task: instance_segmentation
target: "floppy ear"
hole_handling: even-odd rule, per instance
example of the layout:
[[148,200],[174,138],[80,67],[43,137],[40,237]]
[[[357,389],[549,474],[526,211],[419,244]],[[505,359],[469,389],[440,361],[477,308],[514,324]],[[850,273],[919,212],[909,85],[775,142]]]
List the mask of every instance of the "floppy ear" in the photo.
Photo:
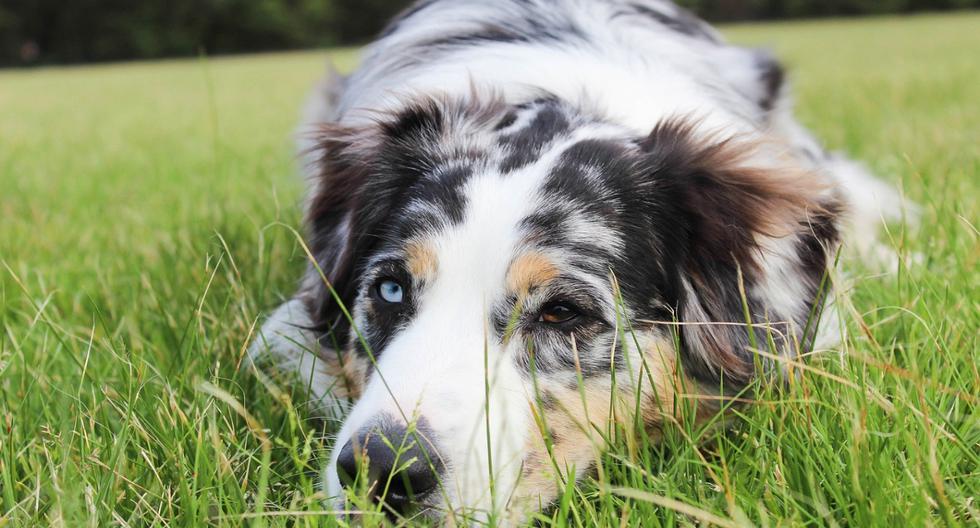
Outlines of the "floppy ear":
[[321,126],[317,134],[316,149],[319,161],[311,168],[310,196],[306,206],[306,240],[317,264],[310,263],[298,294],[308,310],[311,328],[324,347],[339,349],[347,345],[351,324],[343,310],[352,306],[359,286],[356,279],[359,260],[373,240],[370,235],[383,220],[387,212],[367,190],[371,180],[372,153],[376,152],[379,132],[372,127],[357,128],[331,124]]
[[672,120],[657,127],[642,145],[649,155],[663,204],[668,204],[678,228],[665,235],[672,256],[676,254],[677,308],[684,365],[691,376],[706,384],[718,384],[737,389],[754,378],[757,355],[762,364],[772,364],[771,355],[791,354],[811,346],[816,328],[812,318],[822,309],[829,250],[833,251],[839,241],[836,224],[840,208],[829,187],[816,175],[776,160],[779,156],[763,153],[763,146],[699,136],[694,125]]

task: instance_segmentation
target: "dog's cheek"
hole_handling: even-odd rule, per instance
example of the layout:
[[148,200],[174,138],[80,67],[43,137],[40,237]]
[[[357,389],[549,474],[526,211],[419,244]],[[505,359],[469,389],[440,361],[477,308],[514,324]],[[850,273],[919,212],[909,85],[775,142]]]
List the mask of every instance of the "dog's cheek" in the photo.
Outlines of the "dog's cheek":
[[355,400],[359,398],[363,392],[367,379],[370,367],[369,360],[350,348],[340,351],[325,348],[323,352],[324,371],[335,380],[335,385],[333,392],[337,397]]
[[[520,480],[513,499],[524,511],[546,508],[560,495],[562,480],[577,481],[591,473],[600,456],[608,448],[603,437],[614,438],[613,431],[618,427],[629,439],[638,429],[646,431],[652,441],[656,441],[665,425],[690,420],[699,421],[710,415],[712,406],[698,403],[696,384],[684,375],[676,360],[677,352],[672,340],[657,332],[636,333],[627,356],[618,359],[626,364],[613,376],[583,380],[581,387],[541,384],[539,401],[532,406],[536,421],[530,433]],[[555,475],[556,467],[562,471],[562,475]],[[566,473],[574,469],[574,474]]]
[[696,410],[698,405],[697,386],[683,371],[677,360],[678,354],[672,338],[655,331],[647,331],[636,335],[637,352],[634,356],[639,363],[634,386],[639,383],[642,388],[639,392],[641,400],[637,406],[643,426],[649,435],[655,438],[666,424],[682,422],[689,416],[696,415],[685,411]]
[[583,380],[581,387],[569,387],[558,384],[541,383],[539,401],[531,407],[536,420],[529,432],[522,472],[512,503],[517,505],[518,510],[526,511],[547,509],[563,491],[562,481],[575,482],[590,474],[606,446],[603,437],[598,431],[608,431],[620,409],[610,414],[613,390],[617,393],[616,401],[624,401],[631,391],[628,380],[624,386],[614,389],[611,376]]
[[[587,403],[583,405],[581,396],[576,390],[559,389],[543,389],[539,404],[532,404],[535,422],[529,432],[520,479],[513,495],[511,510],[524,512],[547,509],[557,498],[562,490],[561,485],[562,480],[577,481],[591,470],[603,449],[603,442],[589,422],[602,429],[608,422],[608,392],[592,389],[585,389]],[[561,475],[556,474],[556,469],[561,471]]]

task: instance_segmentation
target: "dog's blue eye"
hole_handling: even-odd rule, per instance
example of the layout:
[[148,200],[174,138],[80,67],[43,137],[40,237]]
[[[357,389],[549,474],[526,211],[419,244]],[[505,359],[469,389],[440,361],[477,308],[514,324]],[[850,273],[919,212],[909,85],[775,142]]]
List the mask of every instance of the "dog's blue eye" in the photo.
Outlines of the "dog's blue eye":
[[404,292],[402,285],[395,281],[390,279],[386,279],[377,284],[377,292],[379,297],[386,302],[396,304],[403,302]]

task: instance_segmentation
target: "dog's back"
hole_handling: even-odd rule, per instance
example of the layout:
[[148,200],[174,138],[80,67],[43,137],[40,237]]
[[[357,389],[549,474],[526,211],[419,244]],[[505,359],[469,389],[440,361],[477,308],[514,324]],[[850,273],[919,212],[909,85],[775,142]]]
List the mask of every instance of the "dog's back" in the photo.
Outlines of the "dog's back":
[[396,106],[414,93],[464,94],[473,89],[492,89],[517,102],[543,90],[566,100],[595,105],[625,125],[644,131],[666,117],[687,114],[701,116],[724,128],[765,126],[781,92],[782,70],[768,53],[728,46],[712,28],[667,1],[578,0],[498,1],[461,0],[420,2],[397,18],[365,55],[364,63],[346,82],[332,118],[343,121],[371,118],[363,110],[374,112]]

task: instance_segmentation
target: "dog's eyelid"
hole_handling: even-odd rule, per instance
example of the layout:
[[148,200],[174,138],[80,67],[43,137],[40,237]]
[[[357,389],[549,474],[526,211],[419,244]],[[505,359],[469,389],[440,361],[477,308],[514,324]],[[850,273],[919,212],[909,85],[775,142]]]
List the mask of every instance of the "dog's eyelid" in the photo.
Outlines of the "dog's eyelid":
[[538,314],[538,321],[554,324],[559,324],[568,322],[585,314],[576,305],[569,302],[557,301],[544,304]]
[[404,264],[402,260],[393,256],[391,257],[387,257],[376,260],[371,263],[370,268],[376,271],[387,272],[395,270],[399,270],[403,268]]
[[535,304],[527,310],[528,315],[533,316],[534,323],[551,324],[542,320],[542,315],[551,308],[562,307],[574,311],[576,315],[573,319],[559,324],[594,322],[605,323],[605,318],[601,307],[602,303],[589,295],[580,293],[568,294],[554,291],[551,295],[543,296],[541,302]]
[[368,271],[366,275],[366,284],[369,286],[387,278],[393,279],[407,286],[411,284],[411,280],[406,271],[404,262],[396,258],[387,258],[372,262],[367,267]]
[[578,280],[566,281],[556,280],[545,286],[539,288],[534,297],[540,302],[534,302],[534,308],[539,310],[547,305],[560,303],[573,305],[582,313],[588,315],[597,315],[603,311],[604,302],[598,292],[589,285]]

